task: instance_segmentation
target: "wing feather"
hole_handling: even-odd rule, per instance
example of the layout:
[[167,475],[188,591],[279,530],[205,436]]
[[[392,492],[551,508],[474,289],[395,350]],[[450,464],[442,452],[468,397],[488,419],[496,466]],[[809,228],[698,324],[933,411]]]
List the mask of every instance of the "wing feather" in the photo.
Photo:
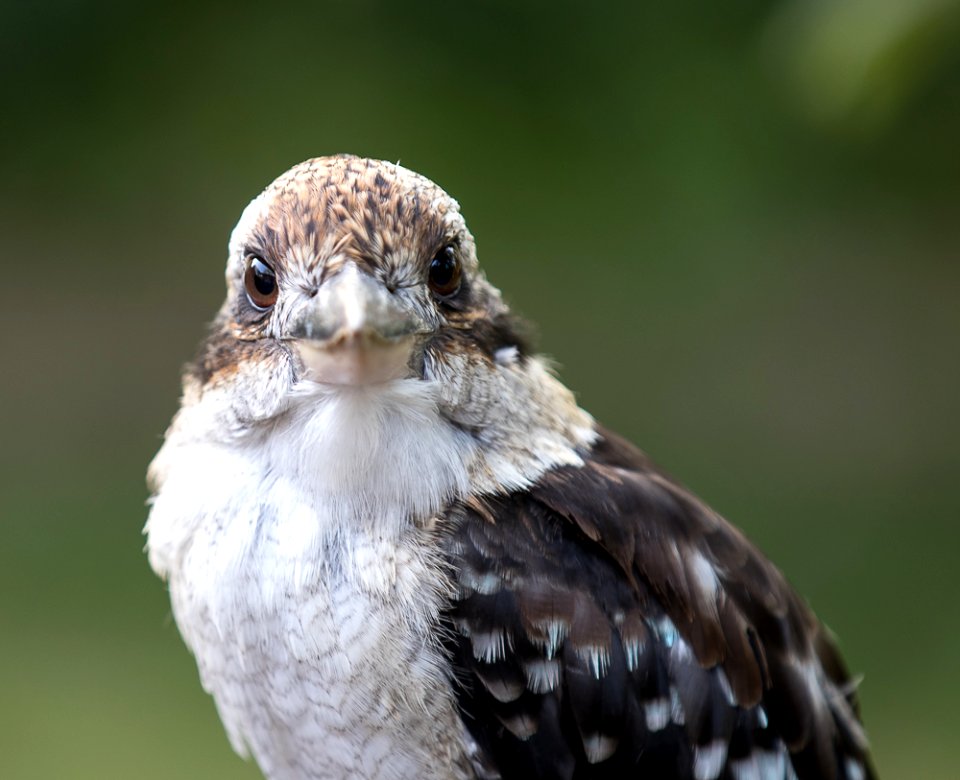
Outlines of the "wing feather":
[[527,491],[469,501],[451,511],[445,541],[460,596],[450,606],[448,639],[464,724],[502,778],[612,778],[645,776],[683,778],[872,778],[852,684],[832,640],[778,571],[734,527],[654,467],[646,456],[612,433],[604,431],[582,466],[550,471]]

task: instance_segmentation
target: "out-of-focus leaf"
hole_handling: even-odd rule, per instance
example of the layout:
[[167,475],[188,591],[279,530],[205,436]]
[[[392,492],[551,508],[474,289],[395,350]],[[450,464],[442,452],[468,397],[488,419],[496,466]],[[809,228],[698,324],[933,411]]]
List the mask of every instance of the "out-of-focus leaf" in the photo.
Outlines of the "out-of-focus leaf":
[[782,79],[787,95],[800,111],[827,129],[867,134],[881,132],[900,116],[913,99],[922,93],[960,49],[960,0],[789,0],[771,20],[765,40],[766,56]]

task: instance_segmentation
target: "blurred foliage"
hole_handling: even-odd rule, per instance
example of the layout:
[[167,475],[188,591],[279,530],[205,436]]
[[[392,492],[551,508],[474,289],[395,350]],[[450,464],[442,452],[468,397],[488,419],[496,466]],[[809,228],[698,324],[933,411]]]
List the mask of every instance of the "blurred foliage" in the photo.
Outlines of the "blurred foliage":
[[0,2],[0,253],[8,286],[0,312],[4,369],[0,387],[0,689],[0,777],[256,777],[255,769],[233,756],[169,615],[167,596],[142,556],[143,472],[176,405],[179,372],[220,301],[227,232],[250,197],[288,165],[313,155],[347,151],[399,161],[432,177],[461,201],[489,276],[540,328],[541,342],[591,413],[629,436],[744,529],[778,562],[840,638],[851,668],[864,673],[864,711],[882,777],[953,777],[960,634],[954,557],[959,544],[960,244],[960,52],[956,0],[865,0],[588,5],[574,2],[310,2],[267,9],[263,4],[19,2]]
[[799,109],[821,124],[865,134],[879,132],[896,122],[947,64],[956,64],[958,57],[957,41],[960,36],[960,2],[954,0],[859,0],[791,0],[773,17],[768,43],[768,55],[773,64],[780,67],[785,84],[790,89]]

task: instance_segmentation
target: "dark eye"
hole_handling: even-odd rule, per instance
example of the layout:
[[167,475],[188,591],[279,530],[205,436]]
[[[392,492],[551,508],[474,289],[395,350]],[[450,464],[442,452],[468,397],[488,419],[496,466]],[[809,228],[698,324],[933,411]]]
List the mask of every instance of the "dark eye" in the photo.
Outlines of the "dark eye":
[[428,281],[430,289],[438,296],[446,297],[455,294],[459,288],[461,279],[461,264],[453,246],[446,246],[435,255],[430,264]]
[[278,288],[276,277],[272,269],[259,257],[252,255],[247,257],[244,279],[245,290],[250,303],[259,310],[266,310],[272,307],[277,300]]

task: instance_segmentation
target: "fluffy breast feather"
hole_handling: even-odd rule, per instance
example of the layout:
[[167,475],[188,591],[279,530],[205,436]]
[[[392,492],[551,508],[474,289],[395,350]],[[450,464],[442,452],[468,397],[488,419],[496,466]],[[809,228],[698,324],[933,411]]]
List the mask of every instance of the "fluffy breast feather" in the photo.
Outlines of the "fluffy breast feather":
[[[439,612],[450,587],[427,520],[453,497],[466,493],[473,446],[470,437],[440,419],[428,383],[410,381],[374,392],[333,393],[316,386],[299,386],[286,414],[240,441],[199,440],[174,427],[159,457],[158,486],[147,528],[151,563],[168,579],[177,624],[196,657],[205,688],[212,693],[236,750],[253,753],[265,772],[273,778],[455,776],[462,761],[461,733],[435,632]],[[186,414],[220,413],[214,404],[204,412],[202,405]],[[448,757],[431,769],[437,753]]]

